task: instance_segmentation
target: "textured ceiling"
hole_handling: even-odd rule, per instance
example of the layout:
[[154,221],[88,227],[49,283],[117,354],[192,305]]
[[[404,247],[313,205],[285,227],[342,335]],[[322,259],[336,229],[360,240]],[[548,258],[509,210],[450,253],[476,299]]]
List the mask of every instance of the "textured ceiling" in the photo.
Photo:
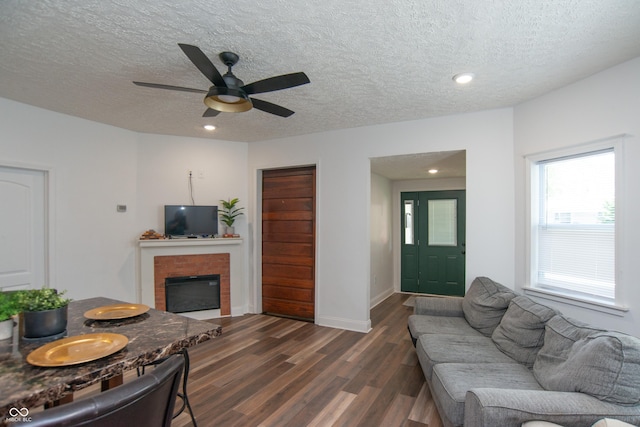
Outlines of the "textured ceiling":
[[[640,0],[394,0],[342,1],[276,0],[265,2],[242,0],[156,0],[152,1],[134,0],[1,0],[0,5],[0,96],[51,110],[136,131],[250,142],[331,130],[402,121],[515,105],[640,55]],[[177,42],[198,45],[224,73],[216,54],[231,49],[242,57],[233,72],[246,83],[280,74],[305,71],[312,84],[261,95],[261,99],[285,106],[297,113],[286,119],[255,110],[244,113],[223,113],[215,118],[201,118],[205,108],[200,94],[134,87],[133,80],[206,89],[210,84],[178,48]],[[451,79],[453,73],[474,71],[478,78],[469,86],[456,86]],[[201,129],[204,123],[213,123],[219,128],[211,134]]]
[[[454,151],[422,153],[374,158],[371,159],[371,172],[387,177],[392,180],[425,179],[462,178],[466,177],[466,151],[463,150],[459,151]],[[436,169],[437,173],[433,174],[429,173],[429,169]]]

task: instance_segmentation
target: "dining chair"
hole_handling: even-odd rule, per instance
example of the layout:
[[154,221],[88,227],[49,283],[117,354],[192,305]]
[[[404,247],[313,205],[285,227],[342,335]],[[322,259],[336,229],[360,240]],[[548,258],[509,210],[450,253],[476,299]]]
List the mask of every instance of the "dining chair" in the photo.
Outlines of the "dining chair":
[[[192,427],[198,427],[193,410],[189,402],[187,390],[188,378],[190,367],[190,361],[188,351],[185,347],[175,354],[181,354],[184,358],[184,372],[182,378],[182,390],[177,392],[177,397],[181,399],[181,404],[179,409],[175,410],[173,416],[174,419],[180,415],[185,409],[188,411],[192,421]],[[165,358],[150,363],[137,368],[137,376],[144,375],[146,367],[154,366],[164,362]]]
[[77,426],[106,427],[132,426],[141,427],[169,427],[171,423],[175,401],[184,367],[184,358],[180,355],[172,355],[151,371],[124,384],[91,397],[82,399],[36,413],[31,414],[30,427]]

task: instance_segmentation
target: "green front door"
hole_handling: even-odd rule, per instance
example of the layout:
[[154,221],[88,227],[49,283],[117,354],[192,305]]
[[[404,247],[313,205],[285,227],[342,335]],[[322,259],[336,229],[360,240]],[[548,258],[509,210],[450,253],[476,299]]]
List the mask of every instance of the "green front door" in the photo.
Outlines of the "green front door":
[[402,215],[401,234],[401,291],[412,292],[464,296],[465,282],[465,191],[459,191],[438,191],[401,193],[401,211]]

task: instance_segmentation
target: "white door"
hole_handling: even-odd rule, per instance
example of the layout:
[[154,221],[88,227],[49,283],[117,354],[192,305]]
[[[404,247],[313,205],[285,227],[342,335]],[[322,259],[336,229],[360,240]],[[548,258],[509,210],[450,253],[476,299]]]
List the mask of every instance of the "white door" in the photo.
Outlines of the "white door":
[[45,202],[45,172],[36,170],[0,166],[0,290],[39,288],[46,284],[46,249],[45,226],[46,211]]

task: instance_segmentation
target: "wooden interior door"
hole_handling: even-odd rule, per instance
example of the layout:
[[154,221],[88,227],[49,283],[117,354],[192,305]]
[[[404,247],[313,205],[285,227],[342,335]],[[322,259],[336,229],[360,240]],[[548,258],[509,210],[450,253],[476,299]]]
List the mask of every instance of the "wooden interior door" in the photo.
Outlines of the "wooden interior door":
[[294,168],[263,171],[262,186],[262,308],[265,313],[309,320],[315,320],[315,181],[315,166],[310,167]]

